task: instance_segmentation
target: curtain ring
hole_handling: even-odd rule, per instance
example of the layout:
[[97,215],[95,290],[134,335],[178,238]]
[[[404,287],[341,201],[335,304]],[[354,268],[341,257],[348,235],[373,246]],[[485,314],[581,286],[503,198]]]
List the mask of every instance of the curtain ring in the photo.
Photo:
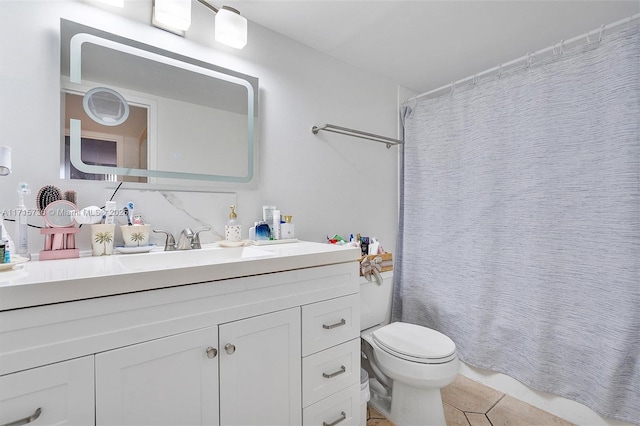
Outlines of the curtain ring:
[[474,74],[473,76],[473,80],[472,82],[473,86],[475,86],[477,82],[477,74]]
[[564,40],[561,40],[560,43],[560,55],[563,55],[564,53]]
[[527,63],[526,67],[529,68],[531,65],[531,57],[532,53],[530,52],[528,52],[527,55]]
[[586,34],[587,44],[590,44],[591,43],[589,33],[587,32]]
[[501,70],[502,64],[499,64],[498,67],[497,73],[497,77],[498,79],[501,78]]
[[454,95],[455,91],[455,81],[452,81],[451,84],[451,95]]

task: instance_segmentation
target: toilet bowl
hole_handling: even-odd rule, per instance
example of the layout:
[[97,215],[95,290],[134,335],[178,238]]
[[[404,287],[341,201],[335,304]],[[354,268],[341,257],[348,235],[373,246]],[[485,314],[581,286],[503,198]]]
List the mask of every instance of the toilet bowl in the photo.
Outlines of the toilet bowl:
[[[460,363],[457,356],[454,342],[447,336],[437,331],[418,325],[400,322],[387,323],[383,322],[363,330],[361,335],[363,358],[362,363],[372,377],[370,404],[398,426],[431,425],[446,425],[445,421],[440,389],[454,381],[458,373]],[[365,292],[387,293],[381,285],[369,288],[364,283],[361,287],[361,299],[372,300]],[[364,321],[363,326],[371,325],[372,321]],[[366,310],[370,305],[361,305]]]

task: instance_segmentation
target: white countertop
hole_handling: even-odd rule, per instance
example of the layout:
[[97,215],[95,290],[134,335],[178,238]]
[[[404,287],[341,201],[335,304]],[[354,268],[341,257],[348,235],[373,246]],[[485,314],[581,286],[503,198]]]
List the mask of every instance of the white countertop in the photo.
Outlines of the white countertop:
[[199,250],[164,252],[159,248],[150,253],[132,254],[115,254],[110,256],[86,257],[71,259],[25,262],[8,271],[0,272],[0,311],[148,290],[164,288],[174,286],[269,273],[359,260],[360,249],[356,248],[309,242],[294,243],[232,248],[223,248],[213,244],[205,245]]

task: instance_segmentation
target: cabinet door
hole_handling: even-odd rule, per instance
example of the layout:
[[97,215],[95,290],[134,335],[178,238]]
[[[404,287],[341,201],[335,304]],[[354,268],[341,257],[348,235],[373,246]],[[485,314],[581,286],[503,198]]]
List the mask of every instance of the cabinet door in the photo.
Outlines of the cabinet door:
[[31,422],[38,425],[54,424],[59,425],[94,425],[94,356],[80,358],[7,375],[0,377],[0,424],[27,424]]
[[101,425],[218,425],[218,373],[217,326],[168,337],[102,353],[96,355],[96,424]]
[[300,311],[298,307],[286,310],[254,317],[219,326],[220,358],[220,420],[222,425],[301,425],[301,362]]

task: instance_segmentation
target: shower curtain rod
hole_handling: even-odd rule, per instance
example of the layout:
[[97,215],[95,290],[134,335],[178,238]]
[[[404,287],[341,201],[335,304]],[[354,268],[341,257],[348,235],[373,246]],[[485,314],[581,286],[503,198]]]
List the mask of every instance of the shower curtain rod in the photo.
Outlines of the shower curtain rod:
[[626,24],[630,24],[634,20],[640,18],[640,13],[631,16],[600,27],[600,28],[592,30],[586,33],[572,38],[568,40],[562,40],[558,43],[538,51],[535,51],[516,59],[481,72],[456,81],[424,93],[405,99],[402,103],[403,105],[409,102],[444,91],[453,88],[457,85],[467,82],[471,80],[475,82],[478,77],[496,72],[500,73],[501,70],[526,60],[529,66],[533,57],[537,55],[542,55],[553,51],[555,56],[557,48],[562,53],[564,46],[575,43],[586,38],[587,44],[591,43],[590,36],[598,34],[598,43],[602,38],[604,31]]
[[356,137],[386,144],[387,148],[389,148],[394,145],[404,144],[404,142],[398,139],[382,136],[370,133],[338,126],[330,124],[325,124],[321,126],[313,126],[311,130],[313,134],[317,134],[320,131],[325,131]]

